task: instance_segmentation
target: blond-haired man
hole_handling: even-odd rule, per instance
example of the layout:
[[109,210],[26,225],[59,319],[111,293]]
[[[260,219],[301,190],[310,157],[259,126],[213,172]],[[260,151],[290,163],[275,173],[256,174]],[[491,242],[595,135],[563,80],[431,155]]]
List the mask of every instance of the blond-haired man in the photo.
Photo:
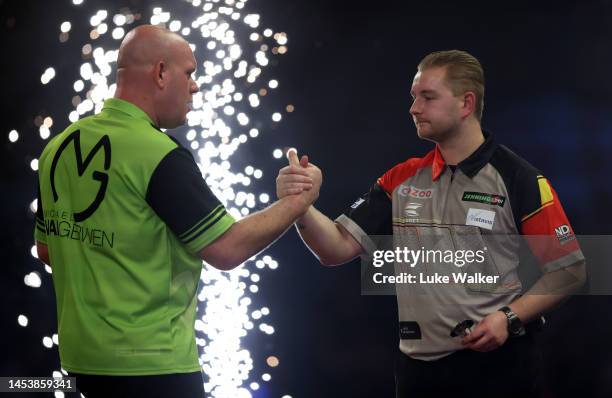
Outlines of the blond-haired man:
[[[540,263],[543,275],[523,296],[517,272],[519,263],[517,239],[507,238],[500,245],[488,247],[488,257],[493,259],[499,283],[489,286],[455,284],[446,286],[396,284],[400,341],[396,369],[396,397],[433,396],[450,393],[454,396],[533,396],[537,389],[537,352],[530,327],[538,322],[542,313],[550,309],[585,282],[584,259],[556,193],[538,170],[504,146],[496,144],[492,135],[480,128],[484,104],[484,73],[480,62],[466,51],[452,50],[431,53],[420,62],[410,91],[413,101],[410,111],[419,137],[434,143],[436,148],[423,157],[412,157],[385,172],[370,189],[333,222],[312,206],[297,222],[299,234],[323,265],[331,266],[344,263],[360,255],[373,253],[377,248],[373,235],[393,235],[393,245],[416,250],[429,248],[425,243],[429,237],[436,237],[435,244],[457,249],[459,239],[467,234],[477,242],[496,236],[542,236],[546,242],[529,240],[529,246]],[[277,182],[278,197],[284,197],[293,178],[291,170],[298,166],[297,155],[289,154],[290,166],[280,172]],[[466,320],[475,322],[471,333],[454,329]],[[395,274],[403,269],[395,259]],[[316,171],[314,164],[304,170]],[[554,284],[556,288],[554,292],[547,288]]]

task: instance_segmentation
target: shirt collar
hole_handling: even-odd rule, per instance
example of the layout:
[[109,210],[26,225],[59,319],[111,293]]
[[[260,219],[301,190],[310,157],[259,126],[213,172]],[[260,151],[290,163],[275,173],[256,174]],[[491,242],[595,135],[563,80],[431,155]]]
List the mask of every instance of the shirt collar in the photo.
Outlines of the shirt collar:
[[434,157],[432,167],[432,179],[433,181],[437,180],[444,170],[445,168],[445,161],[441,153],[438,145],[436,145],[434,151]]
[[105,109],[111,109],[119,111],[129,115],[133,117],[147,121],[150,124],[155,127],[155,125],[149,115],[141,109],[135,105],[127,101],[117,98],[109,98],[104,101],[103,111]]
[[[485,140],[472,154],[458,164],[458,168],[466,175],[471,178],[475,176],[490,160],[497,146],[493,139],[492,135],[489,131],[483,130],[483,133]],[[445,169],[446,164],[437,144],[434,151],[434,158],[432,168],[432,180],[437,180]]]

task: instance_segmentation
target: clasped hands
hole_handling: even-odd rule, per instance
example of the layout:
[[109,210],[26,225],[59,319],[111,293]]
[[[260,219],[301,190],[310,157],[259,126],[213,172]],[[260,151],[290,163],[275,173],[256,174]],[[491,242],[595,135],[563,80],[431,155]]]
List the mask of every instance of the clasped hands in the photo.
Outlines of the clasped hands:
[[319,191],[322,183],[322,174],[320,168],[309,162],[308,155],[303,155],[299,160],[296,149],[291,148],[287,152],[288,165],[280,170],[276,180],[276,191],[278,200],[291,195],[295,195],[295,200],[299,201],[300,205],[303,206],[304,212],[315,202],[319,195]]

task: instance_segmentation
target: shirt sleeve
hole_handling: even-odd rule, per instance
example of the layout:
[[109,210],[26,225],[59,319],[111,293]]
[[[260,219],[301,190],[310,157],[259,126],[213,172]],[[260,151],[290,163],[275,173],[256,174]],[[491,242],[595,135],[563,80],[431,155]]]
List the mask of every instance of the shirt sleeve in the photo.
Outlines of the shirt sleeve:
[[391,199],[379,183],[375,183],[368,192],[359,198],[335,220],[336,222],[343,226],[361,245],[367,253],[371,253],[376,249],[376,245],[368,235],[392,235],[392,214]]
[[41,199],[40,188],[38,177],[36,180],[37,190],[37,207],[35,217],[35,226],[34,235],[35,241],[47,244],[46,224],[45,224],[43,207]]
[[167,154],[157,166],[150,179],[147,192],[146,200],[159,217],[163,220],[190,252],[196,253],[211,243],[229,229],[235,221],[206,184],[197,165],[190,152],[184,148],[178,147]]
[[575,236],[574,232],[556,193],[546,178],[540,175],[531,178],[527,178],[525,182],[527,185],[519,207],[521,214],[520,226],[521,232],[526,238],[531,250],[539,262],[543,272],[549,272],[586,261]]

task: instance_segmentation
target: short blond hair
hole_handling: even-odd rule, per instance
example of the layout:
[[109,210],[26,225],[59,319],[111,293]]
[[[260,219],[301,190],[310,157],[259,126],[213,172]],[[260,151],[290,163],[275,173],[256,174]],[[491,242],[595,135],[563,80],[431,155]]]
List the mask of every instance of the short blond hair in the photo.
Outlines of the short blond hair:
[[485,85],[484,72],[481,64],[475,57],[465,51],[457,50],[446,50],[433,52],[424,57],[418,65],[418,71],[422,71],[429,68],[436,67],[444,67],[446,71],[445,79],[449,85],[454,95],[460,95],[468,91],[474,92],[476,100],[474,113],[478,120],[481,121],[484,107],[484,93]]

